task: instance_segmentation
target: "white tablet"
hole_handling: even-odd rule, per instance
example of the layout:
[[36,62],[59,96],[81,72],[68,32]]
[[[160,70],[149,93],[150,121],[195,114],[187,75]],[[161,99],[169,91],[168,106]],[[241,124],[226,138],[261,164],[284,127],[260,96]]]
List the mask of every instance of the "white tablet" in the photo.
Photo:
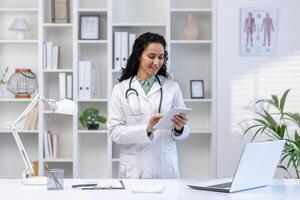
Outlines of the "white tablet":
[[175,127],[174,123],[171,120],[174,115],[180,115],[178,114],[183,113],[187,115],[191,113],[192,109],[188,108],[173,108],[167,113],[166,113],[164,117],[160,119],[158,123],[153,127],[156,129],[171,129]]

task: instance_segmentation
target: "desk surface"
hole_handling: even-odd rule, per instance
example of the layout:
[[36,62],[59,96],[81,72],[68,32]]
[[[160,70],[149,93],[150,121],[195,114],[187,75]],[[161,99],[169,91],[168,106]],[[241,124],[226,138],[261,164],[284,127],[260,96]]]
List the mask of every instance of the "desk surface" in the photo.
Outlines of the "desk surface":
[[[79,199],[97,200],[102,199],[111,199],[115,200],[122,199],[133,199],[144,200],[151,199],[160,200],[173,199],[194,200],[205,199],[216,200],[220,199],[225,200],[256,200],[260,199],[267,200],[288,200],[299,199],[300,193],[300,180],[290,179],[278,180],[274,180],[271,186],[264,187],[230,194],[195,190],[187,187],[186,184],[201,182],[201,180],[192,179],[156,180],[124,180],[126,190],[88,190],[72,189],[71,185],[73,184],[84,183],[97,180],[79,179],[65,179],[65,189],[60,191],[48,191],[45,186],[31,186],[21,185],[21,180],[13,179],[0,179],[0,195],[1,199],[12,200],[22,199],[27,200],[39,199],[44,200],[53,200],[70,199],[74,200]],[[163,193],[132,193],[131,188],[137,184],[156,184],[163,185],[165,189]]]

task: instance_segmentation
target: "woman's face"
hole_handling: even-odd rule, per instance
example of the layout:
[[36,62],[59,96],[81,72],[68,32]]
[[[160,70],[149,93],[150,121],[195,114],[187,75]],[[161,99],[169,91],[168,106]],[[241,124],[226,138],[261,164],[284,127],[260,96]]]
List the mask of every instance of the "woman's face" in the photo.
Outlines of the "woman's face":
[[137,75],[142,79],[144,80],[149,78],[154,75],[159,71],[162,66],[164,62],[164,48],[162,44],[158,43],[152,43],[148,45],[148,46],[143,52],[139,59],[140,63]]

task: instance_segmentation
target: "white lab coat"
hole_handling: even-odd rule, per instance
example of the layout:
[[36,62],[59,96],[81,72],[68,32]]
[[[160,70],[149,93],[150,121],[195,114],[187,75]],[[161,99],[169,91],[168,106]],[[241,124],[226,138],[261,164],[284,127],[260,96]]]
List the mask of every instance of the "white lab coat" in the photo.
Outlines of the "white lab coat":
[[[144,114],[140,117],[131,115],[131,111],[125,96],[126,91],[129,87],[129,79],[125,80],[118,84],[113,89],[109,111],[108,128],[112,141],[121,145],[120,152],[119,175],[120,178],[179,178],[179,173],[177,155],[176,140],[181,140],[187,138],[189,134],[190,128],[188,124],[184,125],[184,130],[182,134],[178,136],[175,135],[173,130],[157,130],[153,132],[153,137],[148,138],[146,129],[150,116],[158,113],[161,92],[159,82],[155,81],[147,95],[146,95],[135,76],[132,81],[132,88],[136,89],[139,95],[141,111]],[[178,85],[175,81],[169,80],[162,76],[159,76],[162,85],[163,93],[163,97],[161,109],[161,113],[165,113],[174,107],[185,107],[181,91]]]

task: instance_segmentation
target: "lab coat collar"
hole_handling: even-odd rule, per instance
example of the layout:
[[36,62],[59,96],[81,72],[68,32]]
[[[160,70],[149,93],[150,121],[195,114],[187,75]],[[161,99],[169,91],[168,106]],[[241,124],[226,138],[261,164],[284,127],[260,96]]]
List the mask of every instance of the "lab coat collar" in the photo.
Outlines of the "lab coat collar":
[[[135,76],[132,81],[132,88],[136,89],[139,95],[140,95],[146,99],[153,94],[159,90],[160,90],[161,87],[157,80],[154,82],[150,90],[147,95],[145,93],[142,88],[142,87],[139,82],[137,78],[137,76]],[[158,76],[159,79],[162,85],[164,84],[165,80],[166,79],[162,76]]]
[[[161,87],[158,81],[156,80],[153,84],[151,88],[150,89],[150,90],[147,95],[147,97],[151,96],[153,94],[157,91],[160,90]],[[162,85],[162,82],[161,83]]]
[[132,89],[133,87],[136,91],[137,89],[138,94],[146,99],[147,99],[147,97],[144,91],[143,90],[143,89],[139,82],[137,78],[137,76],[135,76],[132,81]]

